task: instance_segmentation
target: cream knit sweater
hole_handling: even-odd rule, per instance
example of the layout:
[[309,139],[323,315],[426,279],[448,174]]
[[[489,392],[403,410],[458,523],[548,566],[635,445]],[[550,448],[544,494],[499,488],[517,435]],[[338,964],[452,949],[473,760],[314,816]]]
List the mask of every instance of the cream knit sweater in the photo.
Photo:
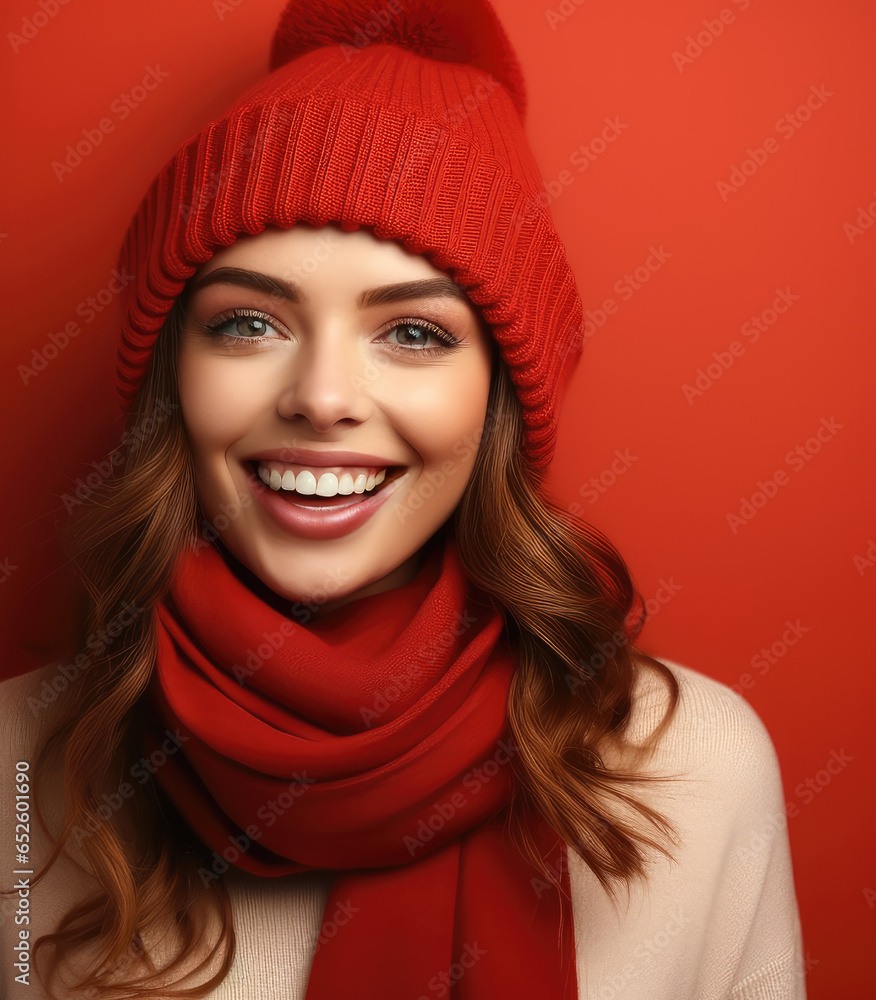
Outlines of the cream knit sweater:
[[[776,754],[765,728],[751,707],[729,688],[689,668],[665,660],[682,687],[679,709],[646,768],[654,774],[679,776],[638,792],[672,821],[681,840],[673,862],[655,854],[647,883],[636,884],[613,905],[588,868],[572,851],[569,858],[580,999],[592,1000],[806,1000],[802,947],[785,818],[785,804]],[[299,878],[258,879],[233,869],[224,879],[232,900],[238,945],[231,973],[210,995],[211,1000],[303,1000],[331,877],[318,871]],[[28,986],[16,981],[21,931],[30,931],[29,943],[50,930],[61,909],[84,897],[94,882],[71,859],[63,857],[41,884],[1,901],[0,923],[0,998],[42,1000],[45,994],[31,964]],[[28,879],[13,872],[33,867],[16,862],[15,779],[17,762],[32,762],[41,718],[40,693],[59,673],[51,664],[37,672],[0,683],[0,703],[3,792],[0,808],[0,888],[8,889]],[[666,702],[666,684],[651,667],[642,671],[637,682],[631,736],[643,738],[661,718]],[[37,863],[46,856],[46,841],[31,813],[31,856]],[[424,983],[423,998],[439,1000],[447,993]]]

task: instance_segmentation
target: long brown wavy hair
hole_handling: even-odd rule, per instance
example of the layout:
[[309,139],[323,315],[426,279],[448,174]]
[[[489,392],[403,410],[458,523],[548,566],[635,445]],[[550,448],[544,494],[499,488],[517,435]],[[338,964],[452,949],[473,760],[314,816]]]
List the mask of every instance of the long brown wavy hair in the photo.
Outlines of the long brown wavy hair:
[[[75,956],[80,976],[64,984],[97,997],[201,997],[220,983],[231,967],[235,943],[230,899],[220,879],[206,885],[195,875],[203,850],[151,780],[112,810],[101,809],[137,757],[138,710],[153,669],[156,647],[153,609],[167,590],[179,551],[196,541],[202,524],[177,386],[176,357],[186,312],[182,294],[164,323],[143,382],[129,414],[126,433],[105,467],[118,471],[95,485],[63,528],[62,537],[84,583],[79,641],[85,661],[47,725],[34,772],[38,790],[51,773],[62,777],[65,808],[53,831],[54,847],[41,879],[67,846],[76,847],[99,887],[92,896],[74,905],[34,948],[46,960],[45,981],[48,990]],[[609,891],[646,875],[646,846],[666,853],[674,838],[668,822],[629,791],[632,782],[645,780],[637,768],[608,768],[603,755],[607,745],[626,747],[624,731],[630,716],[638,658],[649,661],[668,678],[670,707],[648,746],[660,736],[675,709],[679,689],[669,669],[633,646],[644,621],[644,607],[621,556],[604,535],[551,500],[520,455],[523,429],[520,405],[504,364],[495,358],[486,419],[472,475],[450,522],[466,574],[495,601],[519,661],[508,697],[509,726],[518,751],[511,759],[518,785],[508,812],[508,833],[556,885],[558,881],[535,850],[527,833],[526,814],[538,810]],[[144,941],[153,930],[166,937],[172,927],[171,960],[157,968]]]

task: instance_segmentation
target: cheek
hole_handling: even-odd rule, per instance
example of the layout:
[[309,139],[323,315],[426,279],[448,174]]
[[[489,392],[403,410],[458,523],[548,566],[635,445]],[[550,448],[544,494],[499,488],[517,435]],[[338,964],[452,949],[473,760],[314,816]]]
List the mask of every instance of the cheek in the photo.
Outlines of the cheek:
[[419,453],[426,466],[445,475],[449,491],[460,496],[470,475],[481,439],[489,390],[488,377],[482,372],[459,374],[449,385],[446,380],[427,391],[421,390],[417,395],[417,403],[399,416],[405,423],[407,439]]
[[179,370],[179,390],[183,418],[193,455],[198,466],[213,461],[244,434],[253,417],[249,411],[258,395],[249,392],[239,377],[231,377],[230,366],[212,363],[220,359],[193,358],[181,354]]

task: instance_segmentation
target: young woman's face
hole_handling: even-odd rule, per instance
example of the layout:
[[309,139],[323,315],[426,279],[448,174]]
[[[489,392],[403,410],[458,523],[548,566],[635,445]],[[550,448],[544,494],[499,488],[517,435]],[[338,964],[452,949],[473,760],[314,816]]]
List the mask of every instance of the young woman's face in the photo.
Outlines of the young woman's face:
[[492,340],[462,288],[425,258],[363,229],[348,233],[333,225],[318,229],[302,223],[288,230],[269,229],[257,236],[245,236],[217,254],[192,277],[179,357],[179,387],[184,421],[192,451],[201,510],[230,552],[274,591],[293,602],[308,603],[315,614],[359,597],[400,586],[416,575],[419,550],[452,514],[470,477],[485,418],[492,363]]

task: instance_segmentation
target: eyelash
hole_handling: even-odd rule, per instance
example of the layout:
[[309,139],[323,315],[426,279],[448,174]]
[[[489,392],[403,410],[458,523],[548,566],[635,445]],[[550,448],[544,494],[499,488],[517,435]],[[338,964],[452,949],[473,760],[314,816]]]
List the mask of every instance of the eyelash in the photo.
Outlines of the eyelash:
[[[388,333],[397,328],[405,326],[417,327],[427,331],[443,344],[439,347],[408,347],[388,342],[388,346],[395,351],[410,355],[412,354],[429,357],[447,353],[461,346],[461,342],[440,327],[430,322],[411,317],[403,317],[392,322],[385,332]],[[241,343],[261,343],[270,342],[275,338],[263,337],[242,337],[219,333],[220,328],[235,320],[242,318],[253,318],[261,320],[277,330],[277,323],[271,316],[258,310],[240,309],[223,314],[204,326],[210,335],[225,344],[236,346]]]

